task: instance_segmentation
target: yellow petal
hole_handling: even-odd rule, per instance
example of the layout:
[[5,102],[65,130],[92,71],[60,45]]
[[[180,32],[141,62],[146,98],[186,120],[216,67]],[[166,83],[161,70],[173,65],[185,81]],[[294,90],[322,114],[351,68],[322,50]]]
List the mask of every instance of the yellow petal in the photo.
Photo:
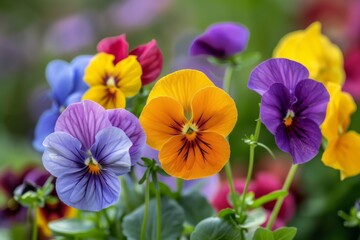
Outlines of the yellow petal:
[[228,143],[224,137],[216,133],[210,132],[205,132],[203,133],[198,133],[195,139],[190,141],[184,136],[175,136],[165,143],[161,149],[159,155],[159,160],[163,168],[169,175],[187,180],[202,178],[214,175],[220,171],[229,159],[230,153],[230,148]]
[[315,22],[306,29],[289,33],[282,38],[274,50],[273,57],[280,58],[287,58],[299,62],[308,68],[310,74],[310,78],[314,79],[325,84],[330,82],[342,85],[344,81],[343,56],[340,49],[334,44],[324,35],[321,34],[321,25],[319,22]]
[[341,135],[339,138],[329,142],[326,149],[323,154],[322,159],[323,163],[328,166],[341,171],[342,174],[342,178],[344,178],[356,175],[360,173],[360,135],[354,131],[350,131],[345,134]]
[[160,79],[155,85],[149,95],[147,102],[149,102],[153,99],[160,96],[167,96],[173,98],[181,104],[185,110],[185,114],[190,121],[191,115],[191,103],[192,99],[197,92],[203,88],[210,86],[214,86],[210,79],[203,73],[197,70],[184,69],[172,73]]
[[184,111],[182,106],[175,100],[169,97],[157,97],[159,98],[152,99],[144,108],[139,119],[142,126],[143,127],[147,137],[147,144],[156,150],[160,150],[164,143],[168,141],[172,137],[176,135],[181,134],[183,125],[187,122],[184,116]]
[[142,85],[141,80],[142,70],[141,66],[137,60],[136,61],[136,56],[131,56],[131,55],[116,64],[115,69],[113,75],[115,77],[118,79],[117,86],[124,93],[126,97],[131,97],[137,94],[140,90]]
[[192,114],[193,118],[192,122],[199,128],[199,131],[208,131],[215,132],[225,137],[231,132],[234,127],[237,120],[237,109],[234,101],[226,92],[219,88],[215,87],[206,87],[196,93],[193,99],[192,104]]
[[100,86],[95,86],[90,88],[83,96],[82,99],[85,100],[91,100],[96,102],[103,106],[105,109],[124,108],[126,107],[126,99],[124,94],[120,90],[115,87],[110,87],[99,85]]
[[325,138],[329,141],[338,138],[339,134],[345,133],[350,123],[350,118],[352,114],[356,111],[356,105],[353,99],[350,94],[341,91],[341,87],[337,84],[329,83],[327,86],[330,96],[330,100],[327,109],[326,117],[321,127],[322,133]]
[[85,82],[90,86],[103,85],[105,85],[106,78],[112,74],[114,70],[113,59],[114,61],[114,56],[109,54],[104,53],[100,53],[98,54],[97,54],[93,57],[85,71],[84,78]]

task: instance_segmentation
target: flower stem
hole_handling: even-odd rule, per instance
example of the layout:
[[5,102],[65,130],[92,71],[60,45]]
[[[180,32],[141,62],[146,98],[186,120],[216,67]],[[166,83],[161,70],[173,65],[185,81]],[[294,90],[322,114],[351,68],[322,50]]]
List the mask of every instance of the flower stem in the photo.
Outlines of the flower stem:
[[[283,202],[286,196],[287,195],[280,197],[279,197],[273,209],[267,225],[266,228],[270,230],[271,230],[275,221],[277,217]],[[297,169],[297,165],[293,164],[290,169],[287,176],[283,186],[282,190],[288,192],[289,189],[293,180]]]
[[[234,209],[237,214],[239,210],[239,208],[237,196],[235,189],[234,183],[232,175],[230,159],[225,166],[225,170],[228,181],[229,186],[230,190],[230,194],[233,204]],[[225,71],[223,83],[223,88],[228,94],[230,90],[230,86],[233,70],[233,66],[230,64],[229,64],[226,69]]]
[[37,223],[38,213],[36,205],[34,208],[33,206],[34,215],[32,229],[32,240],[37,240],[37,229],[38,231]]
[[150,182],[149,175],[146,180],[145,195],[145,208],[144,217],[141,230],[141,240],[145,240],[146,236],[147,223],[148,219],[149,212],[150,198]]
[[240,218],[241,220],[245,220],[244,217],[245,210],[246,198],[248,191],[249,186],[252,176],[254,163],[254,159],[255,149],[257,145],[256,144],[258,140],[260,132],[261,127],[261,123],[260,119],[257,119],[256,122],[257,122],[254,135],[252,141],[254,142],[250,144],[250,152],[248,170],[246,180],[243,192],[240,207],[241,205],[240,212]]
[[183,186],[183,179],[177,178],[176,179],[177,192],[176,192],[178,196],[180,196],[182,192]]
[[[160,190],[158,186],[156,188],[156,195],[157,213],[157,240],[161,240],[161,227],[162,229],[161,222],[161,216],[162,218],[161,211],[161,201]],[[156,180],[153,179],[153,182],[158,182],[157,179],[157,173],[156,173],[152,176],[156,178]]]

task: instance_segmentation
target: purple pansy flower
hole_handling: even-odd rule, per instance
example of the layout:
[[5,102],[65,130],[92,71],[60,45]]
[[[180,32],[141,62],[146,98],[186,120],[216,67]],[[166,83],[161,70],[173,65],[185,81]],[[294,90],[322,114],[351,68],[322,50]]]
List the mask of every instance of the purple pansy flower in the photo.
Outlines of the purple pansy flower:
[[46,71],[46,77],[50,86],[49,94],[52,101],[52,104],[51,108],[43,112],[39,119],[35,129],[35,136],[33,142],[33,147],[40,152],[45,151],[42,143],[46,137],[48,135],[54,131],[55,124],[60,114],[69,104],[80,101],[83,94],[87,89],[88,87],[83,79],[85,69],[92,57],[87,55],[77,57],[70,63],[60,60],[51,61],[47,66]]
[[[210,201],[214,198],[220,186],[220,178],[218,174],[216,174],[207,178],[192,180],[184,180],[183,189],[183,194],[189,193],[193,191],[200,191],[200,193]],[[159,151],[155,150],[147,145],[145,145],[144,150],[142,156],[147,158],[156,160],[159,164],[158,155]],[[176,178],[172,177],[162,176],[164,175],[158,175],[159,180],[169,186],[171,190],[175,191],[177,186],[176,185]],[[135,173],[139,180],[145,172],[146,168],[136,165],[134,168]]]
[[212,56],[218,58],[225,58],[230,57],[242,51],[246,48],[249,36],[249,32],[247,28],[239,24],[230,22],[226,22],[224,23],[219,23],[209,26],[205,32],[194,40],[190,48],[190,55],[194,56],[199,55],[207,55]]
[[[144,136],[135,136],[144,134],[137,117],[130,117],[131,113],[125,110],[119,111],[106,111],[103,107],[92,101],[83,101],[81,102],[72,104],[61,114],[56,123],[55,132],[46,137],[43,144],[45,148],[43,156],[43,162],[44,166],[53,176],[57,177],[56,186],[56,190],[60,199],[67,205],[83,210],[94,211],[98,211],[107,207],[115,203],[119,197],[120,187],[118,176],[128,173],[133,162],[134,165],[137,160],[137,156],[141,155],[141,148],[145,141]],[[129,126],[135,126],[130,129],[121,129]],[[132,146],[136,147],[131,150]]]
[[275,139],[278,146],[281,150],[290,153],[295,164],[305,163],[315,157],[319,150],[322,138],[321,132],[319,127],[325,118],[329,95],[323,84],[308,78],[309,74],[308,70],[301,64],[287,59],[270,59],[258,65],[253,71],[250,76],[248,87],[263,96],[260,108],[260,116],[261,120],[270,132],[275,135]]

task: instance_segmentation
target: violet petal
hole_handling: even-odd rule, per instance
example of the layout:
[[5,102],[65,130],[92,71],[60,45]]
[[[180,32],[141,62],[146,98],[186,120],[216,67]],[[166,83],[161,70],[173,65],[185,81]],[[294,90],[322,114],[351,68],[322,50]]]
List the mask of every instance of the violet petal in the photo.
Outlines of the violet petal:
[[59,117],[55,127],[55,131],[61,131],[66,132],[78,139],[81,143],[84,150],[89,150],[94,143],[96,134],[101,130],[108,127],[111,127],[111,123],[108,119],[108,115],[105,109],[101,106],[93,101],[86,100],[81,102],[72,104],[65,109],[63,113]]
[[248,87],[259,94],[262,95],[269,89],[272,84],[277,83],[281,83],[285,85],[290,91],[292,94],[298,82],[309,77],[309,73],[306,67],[299,63],[288,59],[282,58],[274,58],[263,62],[258,65],[251,73],[249,78]]

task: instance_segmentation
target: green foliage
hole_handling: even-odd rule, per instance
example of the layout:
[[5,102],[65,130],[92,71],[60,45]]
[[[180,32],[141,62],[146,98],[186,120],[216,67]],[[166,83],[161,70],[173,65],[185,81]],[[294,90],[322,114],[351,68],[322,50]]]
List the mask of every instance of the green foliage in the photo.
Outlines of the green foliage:
[[194,231],[191,235],[191,240],[205,240],[203,239],[212,240],[217,240],[221,239],[232,240],[237,240],[241,239],[241,230],[233,225],[229,222],[223,219],[216,217],[213,217],[202,220],[195,228]]
[[60,236],[76,238],[96,239],[97,238],[103,237],[107,234],[106,233],[97,228],[95,224],[91,221],[83,219],[66,219],[62,220],[52,221],[49,225],[49,227],[55,236]]
[[294,239],[295,235],[296,235],[297,229],[293,227],[282,227],[284,228],[280,228],[274,231],[273,232],[267,229],[263,228],[258,228],[255,233],[253,239],[254,240],[290,240]]
[[186,222],[194,226],[204,219],[212,216],[216,213],[215,212],[213,208],[206,199],[206,198],[199,193],[195,192],[193,192],[179,197],[178,202],[183,209],[185,213],[185,218]]
[[[161,200],[161,221],[163,224],[161,231],[161,240],[171,240],[179,238],[182,232],[185,219],[185,215],[184,211],[177,202],[164,196]],[[142,205],[124,218],[123,225],[123,232],[128,240],[136,240],[140,239],[141,232],[140,229],[143,222],[144,215],[146,206]],[[157,223],[156,218],[157,218],[156,211],[156,200],[152,199],[150,202],[149,217],[146,230],[146,240],[151,240],[156,239],[156,227]]]

